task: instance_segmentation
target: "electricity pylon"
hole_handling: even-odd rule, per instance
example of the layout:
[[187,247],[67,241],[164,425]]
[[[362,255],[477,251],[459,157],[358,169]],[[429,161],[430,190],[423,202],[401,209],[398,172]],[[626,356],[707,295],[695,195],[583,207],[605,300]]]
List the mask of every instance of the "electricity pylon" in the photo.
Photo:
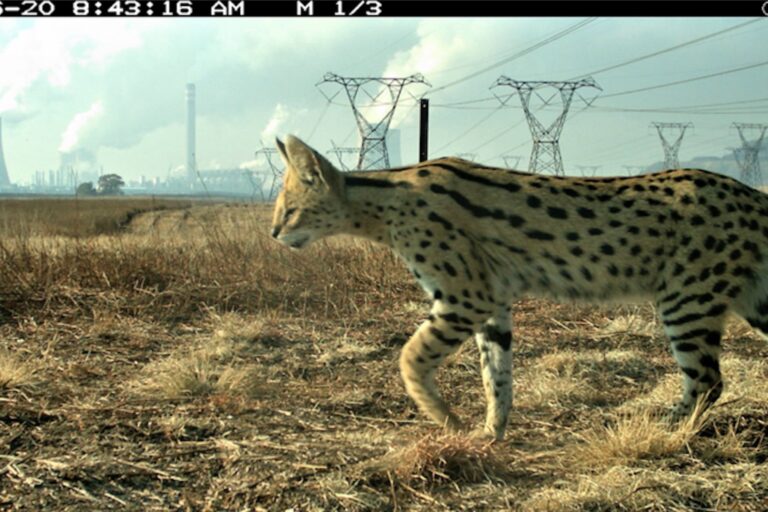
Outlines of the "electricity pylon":
[[344,162],[343,155],[346,154],[352,154],[359,155],[360,148],[354,147],[340,147],[335,144],[333,140],[331,142],[333,148],[327,152],[332,153],[336,155],[337,158],[340,165],[340,169],[344,171],[349,171],[350,169],[348,165]]
[[[664,166],[665,169],[673,169],[680,167],[678,154],[681,143],[687,129],[694,127],[691,122],[684,123],[658,122],[654,122],[650,124],[656,129],[661,140],[665,155]],[[668,129],[674,129],[679,130],[679,134],[672,144],[665,136],[664,131]]]
[[599,165],[576,165],[580,172],[583,177],[593,177],[597,174],[595,173],[603,166]]
[[509,169],[516,169],[522,157],[517,155],[503,155],[502,158],[504,162],[505,167]]
[[[576,90],[583,87],[590,87],[602,90],[591,77],[570,81],[521,81],[502,76],[490,87],[508,86],[514,88],[519,96],[533,139],[533,146],[529,163],[529,171],[542,173],[549,172],[560,176],[564,175],[562,159],[559,144],[559,139]],[[531,96],[534,92],[543,103],[542,107],[549,105],[554,98],[559,94],[562,104],[562,111],[550,124],[545,126],[535,115],[531,109]],[[546,99],[537,91],[549,88],[557,91]],[[515,93],[503,97],[496,96],[504,106]],[[577,95],[588,106],[593,102],[596,96],[590,99]]]
[[623,168],[627,171],[627,175],[630,176],[639,175],[643,172],[644,168],[643,166],[633,165],[623,165]]
[[283,175],[283,169],[275,164],[271,157],[277,153],[277,149],[264,147],[262,143],[262,149],[257,150],[254,154],[256,159],[263,155],[266,161],[272,176],[269,185],[268,195],[266,196],[267,200],[273,200],[281,185],[281,179]]
[[[386,136],[398,102],[405,86],[416,84],[431,86],[420,73],[400,78],[372,77],[342,77],[333,73],[326,73],[322,81],[315,84],[321,92],[330,102],[339,92],[330,97],[324,93],[320,86],[328,83],[336,83],[342,86],[346,92],[356,121],[361,140],[361,145],[356,169],[379,169],[389,167],[389,158],[386,142]],[[377,120],[370,120],[362,113],[360,109],[370,107],[377,109],[384,109],[384,114]],[[359,92],[364,93],[361,100],[369,102],[363,106],[360,100]],[[381,101],[385,91],[389,93],[386,101]],[[366,87],[375,86],[378,90],[372,91]]]
[[459,153],[458,152],[457,157],[473,162],[476,161],[477,153],[467,152],[463,153]]
[[11,184],[8,173],[3,154],[2,139],[2,118],[0,118],[0,186],[8,186]]
[[[733,149],[734,156],[741,170],[741,176],[740,178],[742,182],[753,187],[758,187],[762,185],[762,177],[759,164],[759,154],[768,125],[755,123],[739,123],[735,122],[731,125],[737,129],[742,143],[740,148]],[[745,135],[746,130],[760,133],[750,142]]]

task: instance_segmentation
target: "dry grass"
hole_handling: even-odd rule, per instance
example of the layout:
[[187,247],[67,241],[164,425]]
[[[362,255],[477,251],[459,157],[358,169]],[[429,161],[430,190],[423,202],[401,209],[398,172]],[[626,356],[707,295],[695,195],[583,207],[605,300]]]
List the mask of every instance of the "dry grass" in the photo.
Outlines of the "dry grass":
[[605,351],[586,350],[579,352],[568,350],[550,353],[540,358],[521,376],[516,404],[521,407],[536,407],[544,404],[559,405],[580,403],[592,406],[606,404],[622,398],[615,393],[616,386],[629,383],[634,384],[648,376],[650,370],[647,359],[638,351],[618,350]]
[[[604,309],[521,300],[514,312],[515,405],[506,440],[492,445],[463,436],[445,436],[424,418],[405,395],[397,370],[399,349],[428,312],[428,303],[395,255],[369,244],[342,238],[298,252],[286,250],[268,239],[269,209],[258,205],[172,204],[158,210],[158,200],[117,200],[0,202],[7,219],[0,232],[0,510],[62,510],[430,510],[765,510],[768,502],[768,362],[768,346],[740,323],[731,324],[722,365],[727,384],[722,399],[698,423],[674,429],[656,422],[652,415],[677,399],[680,378],[649,306]],[[461,416],[478,426],[485,412],[475,347],[468,342],[437,376],[442,391]]]
[[373,475],[381,476],[382,471],[396,485],[426,489],[451,482],[472,483],[497,481],[507,472],[507,467],[494,449],[492,443],[469,437],[465,435],[431,433],[411,444],[396,450],[373,464]]
[[689,473],[669,468],[637,468],[622,466],[613,467],[602,473],[584,476],[559,488],[547,488],[536,492],[522,504],[522,510],[551,511],[598,510],[619,510],[623,511],[644,510],[675,511],[704,510],[733,510],[762,511],[765,506],[765,494],[768,490],[768,466],[753,464],[727,464]]
[[23,359],[16,355],[10,352],[4,347],[0,347],[0,391],[33,386],[38,380],[36,375],[39,369],[38,363],[33,362],[28,359]]
[[145,377],[135,385],[138,392],[146,398],[167,399],[189,398],[219,394],[248,396],[256,391],[258,380],[253,368],[246,367],[236,367],[223,363],[221,358],[206,350],[199,350],[189,354],[171,356],[156,363],[151,363],[145,370]]
[[595,427],[579,435],[584,443],[574,447],[573,452],[576,463],[581,462],[592,468],[621,465],[648,459],[663,459],[683,454],[700,430],[705,420],[700,411],[688,420],[672,426],[649,411],[645,411],[629,416],[619,418],[617,422],[608,425]]
[[196,203],[190,200],[163,198],[145,198],[119,197],[118,198],[10,199],[0,200],[0,234],[3,238],[8,237],[60,236],[71,237],[87,237],[97,235],[107,235],[119,233],[138,215],[144,212],[171,209],[187,209]]
[[653,337],[658,336],[662,333],[660,323],[655,315],[650,317],[650,322],[647,308],[635,307],[628,312],[611,317],[601,326],[600,333],[608,336],[623,335]]
[[[416,291],[395,256],[369,244],[341,245],[334,248],[334,257],[318,262],[330,246],[323,244],[299,253],[277,247],[266,234],[268,223],[264,209],[245,206],[207,206],[192,210],[155,212],[140,232],[108,237],[94,236],[76,239],[20,235],[0,242],[0,271],[6,277],[0,285],[0,316],[32,314],[44,308],[47,314],[70,318],[89,314],[95,308],[106,308],[121,314],[177,321],[202,316],[209,306],[225,311],[235,308],[259,313],[270,310],[297,315],[347,316],[376,305],[404,290]],[[348,272],[354,268],[367,269],[361,272]],[[176,227],[177,221],[183,221],[185,227]],[[312,293],[308,292],[307,283],[312,283]]]

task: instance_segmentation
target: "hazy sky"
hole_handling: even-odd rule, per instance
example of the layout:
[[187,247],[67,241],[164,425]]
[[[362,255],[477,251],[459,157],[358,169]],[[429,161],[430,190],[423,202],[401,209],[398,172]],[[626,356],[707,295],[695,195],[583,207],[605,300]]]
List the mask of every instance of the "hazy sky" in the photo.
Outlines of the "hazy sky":
[[[315,85],[327,71],[344,76],[404,76],[421,72],[433,87],[413,86],[406,88],[393,122],[401,131],[404,164],[418,157],[418,110],[412,97],[427,94],[431,101],[430,157],[474,152],[478,161],[500,166],[502,154],[523,155],[520,167],[526,168],[531,146],[530,132],[516,96],[502,110],[489,88],[501,74],[520,80],[567,80],[591,73],[603,91],[591,108],[580,112],[584,104],[575,99],[560,142],[567,170],[577,174],[576,165],[603,165],[600,174],[624,173],[623,165],[649,164],[663,158],[658,136],[648,127],[652,121],[693,122],[696,128],[685,138],[680,153],[681,161],[697,155],[721,156],[740,142],[731,122],[768,122],[768,19],[755,19],[754,23],[648,59],[606,71],[601,70],[750,21],[737,18],[528,18],[240,19],[81,19],[18,20],[0,19],[0,98],[5,154],[12,182],[27,183],[35,170],[58,167],[60,150],[89,148],[106,170],[128,177],[161,176],[184,164],[185,83],[197,84],[197,155],[199,168],[236,167],[252,159],[262,140],[271,147],[274,135],[299,134],[321,151],[330,150],[332,140],[345,147],[358,144],[354,120],[343,89],[330,83],[327,93],[341,92],[330,105]],[[672,86],[636,92],[632,91],[756,65],[751,68]],[[559,104],[536,110],[545,121],[558,113]],[[511,88],[497,88],[499,94],[512,92]],[[552,37],[571,27],[575,29],[559,37]],[[553,91],[540,91],[546,100]]]

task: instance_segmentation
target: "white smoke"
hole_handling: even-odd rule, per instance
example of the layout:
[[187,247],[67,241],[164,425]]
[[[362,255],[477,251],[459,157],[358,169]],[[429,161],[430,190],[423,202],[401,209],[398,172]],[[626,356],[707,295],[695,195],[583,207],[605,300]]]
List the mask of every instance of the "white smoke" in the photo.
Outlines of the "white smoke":
[[79,143],[82,134],[87,127],[103,115],[104,111],[101,99],[92,104],[88,110],[79,113],[74,116],[63,133],[61,142],[58,151],[66,153],[71,151],[77,147]]
[[141,46],[141,34],[148,25],[136,22],[130,23],[117,20],[113,23],[97,25],[85,20],[58,20],[58,23],[33,23],[19,32],[6,44],[0,45],[0,69],[12,71],[0,73],[0,113],[16,110],[29,110],[27,95],[38,85],[44,83],[55,89],[63,89],[70,84],[73,74],[80,70],[104,67],[116,56],[124,51]]
[[251,160],[245,161],[240,164],[239,164],[238,168],[242,170],[256,170],[262,167],[262,166],[258,160],[254,159],[255,160]]
[[271,144],[277,134],[279,133],[280,129],[285,123],[289,116],[288,110],[282,103],[277,103],[271,117],[264,128],[261,133],[261,140],[268,144]]

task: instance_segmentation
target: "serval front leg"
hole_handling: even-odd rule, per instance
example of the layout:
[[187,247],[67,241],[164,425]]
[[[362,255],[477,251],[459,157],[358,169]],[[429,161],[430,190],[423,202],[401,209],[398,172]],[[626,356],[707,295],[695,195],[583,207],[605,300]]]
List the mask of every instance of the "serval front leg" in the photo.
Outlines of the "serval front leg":
[[427,320],[422,323],[403,348],[400,359],[401,374],[408,394],[428,417],[453,433],[464,429],[463,424],[456,415],[451,412],[448,405],[441,396],[435,385],[434,378],[437,369],[446,358],[457,350],[463,341],[472,335],[479,327],[484,319],[476,313],[470,313],[465,310],[440,301],[436,301]]

